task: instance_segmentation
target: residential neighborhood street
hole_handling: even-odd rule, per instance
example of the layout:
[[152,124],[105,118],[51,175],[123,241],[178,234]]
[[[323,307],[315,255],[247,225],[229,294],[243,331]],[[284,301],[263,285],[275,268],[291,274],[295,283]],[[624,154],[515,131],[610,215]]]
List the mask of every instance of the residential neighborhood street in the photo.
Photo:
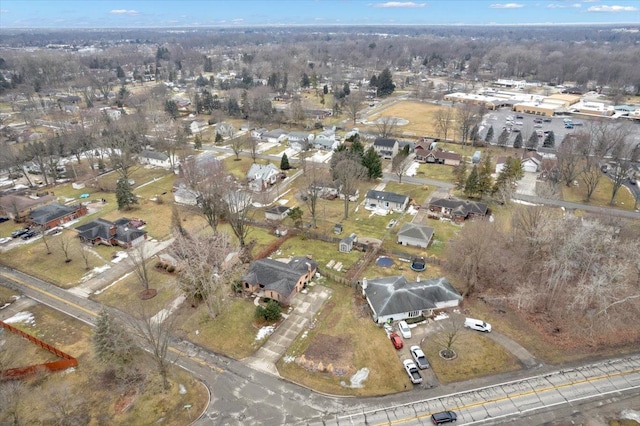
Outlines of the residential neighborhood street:
[[[628,398],[640,402],[640,355],[592,363],[577,363],[558,370],[557,366],[539,366],[533,370],[527,368],[514,372],[431,388],[417,386],[413,391],[377,398],[343,398],[327,396],[288,382],[276,376],[256,370],[246,363],[214,354],[189,342],[174,340],[171,349],[177,365],[189,371],[206,385],[212,395],[209,405],[196,424],[200,425],[287,424],[361,424],[367,422],[383,424],[422,424],[422,419],[434,410],[451,409],[458,410],[462,424],[494,424],[499,419],[508,420],[511,416],[536,415],[560,404],[569,404],[584,400],[597,404],[601,400]],[[0,282],[28,297],[92,325],[101,305],[33,277],[6,267],[0,267]],[[114,315],[123,316],[120,311],[114,311]]]

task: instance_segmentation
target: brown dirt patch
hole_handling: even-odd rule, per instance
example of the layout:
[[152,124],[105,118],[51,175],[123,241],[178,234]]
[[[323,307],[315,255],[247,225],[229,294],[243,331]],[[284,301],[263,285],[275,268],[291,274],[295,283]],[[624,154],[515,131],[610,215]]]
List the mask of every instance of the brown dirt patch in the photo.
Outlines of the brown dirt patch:
[[151,299],[157,295],[157,290],[155,289],[146,289],[148,290],[144,290],[138,294],[141,300],[147,300]]
[[137,396],[137,391],[133,390],[118,398],[114,406],[114,411],[116,415],[121,414],[127,411],[131,407],[135,400]]
[[353,354],[348,348],[350,347],[347,337],[342,337],[332,336],[324,334],[320,334],[315,336],[305,353],[297,360],[298,364],[302,366],[308,370],[324,372],[338,376],[343,376],[355,373],[353,367]]

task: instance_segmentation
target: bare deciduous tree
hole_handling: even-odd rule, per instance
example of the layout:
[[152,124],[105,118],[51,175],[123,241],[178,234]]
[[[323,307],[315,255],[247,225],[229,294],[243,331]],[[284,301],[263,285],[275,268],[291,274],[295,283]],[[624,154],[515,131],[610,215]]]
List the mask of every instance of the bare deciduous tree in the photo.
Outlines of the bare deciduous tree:
[[337,163],[333,172],[333,174],[340,186],[340,192],[344,197],[344,218],[347,219],[349,214],[349,205],[351,196],[355,193],[360,182],[367,177],[367,170],[361,164],[354,160],[349,158],[345,158]]
[[227,193],[224,200],[225,212],[225,217],[234,234],[238,239],[241,248],[244,249],[246,245],[246,241],[250,228],[249,219],[250,211],[251,197],[249,193],[241,190],[238,188]]
[[442,107],[436,111],[434,115],[433,122],[434,126],[438,132],[439,136],[440,136],[445,140],[447,140],[449,131],[452,127],[455,116],[453,108]]
[[140,297],[144,299],[149,298],[156,294],[156,290],[151,288],[150,289],[151,282],[150,267],[147,259],[148,255],[148,251],[146,246],[146,242],[142,242],[130,250],[128,259],[131,267],[143,289]]
[[345,105],[346,111],[352,122],[355,126],[359,112],[365,99],[365,93],[361,90],[350,92],[350,94],[346,98]]
[[178,236],[172,245],[170,251],[181,263],[178,274],[178,282],[183,293],[188,299],[204,303],[211,318],[216,318],[221,312],[225,305],[229,289],[228,285],[235,271],[226,265],[229,255],[237,251],[237,247],[232,243],[231,238],[228,233],[220,232],[212,235],[201,235],[190,237]]
[[481,122],[484,112],[484,108],[468,104],[463,104],[456,107],[456,111],[455,115],[458,126],[461,133],[461,140],[464,145],[466,143],[474,126]]
[[392,160],[392,172],[397,175],[400,183],[402,183],[402,178],[411,166],[413,162],[413,160],[409,154],[402,149]]
[[381,117],[375,121],[377,132],[380,138],[388,138],[392,136],[395,132],[398,124],[398,118],[394,117],[390,117],[386,116],[387,117]]

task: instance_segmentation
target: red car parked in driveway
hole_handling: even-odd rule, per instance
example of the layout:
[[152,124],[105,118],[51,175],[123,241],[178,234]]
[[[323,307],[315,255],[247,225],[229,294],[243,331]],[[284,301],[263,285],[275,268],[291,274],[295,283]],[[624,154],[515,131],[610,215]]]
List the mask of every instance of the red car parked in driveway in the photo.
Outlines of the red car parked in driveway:
[[403,348],[403,342],[399,335],[395,333],[390,333],[389,337],[395,349],[399,350],[399,349]]

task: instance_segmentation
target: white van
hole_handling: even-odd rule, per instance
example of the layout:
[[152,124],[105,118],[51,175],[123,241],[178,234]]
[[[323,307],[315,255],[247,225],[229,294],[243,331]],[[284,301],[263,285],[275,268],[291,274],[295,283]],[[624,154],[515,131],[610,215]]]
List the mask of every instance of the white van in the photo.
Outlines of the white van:
[[470,318],[465,318],[465,320],[464,327],[483,332],[491,332],[491,324],[485,322],[481,320]]

